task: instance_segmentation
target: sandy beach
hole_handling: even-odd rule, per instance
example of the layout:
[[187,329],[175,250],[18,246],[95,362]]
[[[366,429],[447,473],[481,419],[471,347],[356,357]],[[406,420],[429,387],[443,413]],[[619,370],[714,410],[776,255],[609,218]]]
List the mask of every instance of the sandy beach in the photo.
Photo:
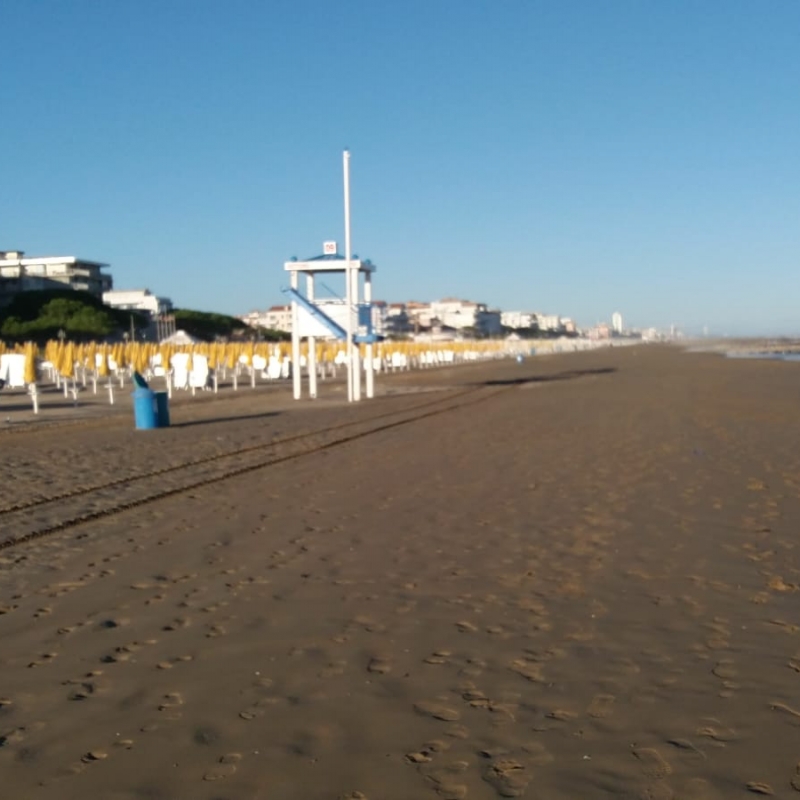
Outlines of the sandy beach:
[[655,345],[506,361],[386,377],[391,393],[354,407],[331,398],[297,405],[278,392],[175,408],[170,430],[137,432],[123,415],[60,427],[1,432],[0,571],[0,797],[16,800],[326,800],[643,798],[685,800],[800,796],[800,368],[794,363],[736,360]]

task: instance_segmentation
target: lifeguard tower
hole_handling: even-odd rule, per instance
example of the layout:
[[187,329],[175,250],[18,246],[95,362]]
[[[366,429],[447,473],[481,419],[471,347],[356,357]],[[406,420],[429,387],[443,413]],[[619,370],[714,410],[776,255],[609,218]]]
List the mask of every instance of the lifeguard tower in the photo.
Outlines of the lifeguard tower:
[[[373,344],[377,339],[372,324],[372,276],[376,268],[369,260],[349,259],[338,253],[336,242],[325,242],[323,254],[303,261],[291,260],[284,264],[284,270],[290,273],[290,287],[284,290],[291,300],[292,312],[292,370],[294,399],[301,399],[302,391],[300,346],[303,338],[308,339],[308,359],[307,364],[309,397],[313,399],[317,396],[316,338],[334,338],[347,344],[348,401],[361,400],[361,372],[359,344],[366,344],[366,398],[374,397]],[[352,297],[316,299],[315,278],[318,274],[328,275],[332,273],[344,274]],[[305,295],[300,290],[300,274],[305,276]],[[361,289],[363,275],[363,295]]]
[[[284,270],[290,273],[290,288],[282,290],[291,298],[292,316],[292,370],[294,399],[302,399],[302,383],[300,345],[302,337],[308,339],[308,357],[309,395],[313,400],[317,395],[316,352],[316,339],[320,337],[333,338],[346,342],[348,389],[348,402],[361,400],[361,373],[359,344],[366,343],[366,397],[374,397],[374,375],[373,344],[376,340],[372,322],[372,276],[376,268],[369,260],[362,261],[351,256],[350,210],[349,151],[343,152],[344,190],[345,255],[339,254],[336,242],[324,242],[322,255],[303,261],[293,259],[284,263]],[[315,277],[318,273],[331,274],[345,274],[345,299],[316,300]],[[300,292],[300,274],[305,274],[305,295]],[[363,275],[363,296],[361,289]]]

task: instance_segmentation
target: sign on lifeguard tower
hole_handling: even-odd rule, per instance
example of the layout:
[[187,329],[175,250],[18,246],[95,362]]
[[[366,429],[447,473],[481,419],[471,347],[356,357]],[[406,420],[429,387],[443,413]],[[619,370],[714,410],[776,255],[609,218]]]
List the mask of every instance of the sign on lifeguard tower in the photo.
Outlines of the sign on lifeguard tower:
[[[283,290],[291,299],[292,315],[292,362],[293,392],[295,399],[300,399],[302,392],[302,380],[301,371],[304,366],[308,377],[309,397],[316,398],[317,389],[316,339],[320,338],[339,340],[345,349],[348,378],[348,401],[356,401],[361,399],[361,370],[365,371],[367,399],[374,396],[374,368],[373,345],[378,339],[372,327],[372,277],[376,267],[371,261],[353,257],[351,249],[349,186],[349,151],[344,151],[345,253],[340,255],[336,241],[324,241],[323,254],[303,261],[295,259],[284,263],[284,270],[290,274],[290,287]],[[315,276],[335,274],[345,275],[346,297],[319,299],[315,295]],[[304,337],[308,342],[307,360],[302,364],[300,342]],[[305,276],[305,295],[300,290],[300,275]],[[364,361],[362,367],[360,347],[365,346]]]

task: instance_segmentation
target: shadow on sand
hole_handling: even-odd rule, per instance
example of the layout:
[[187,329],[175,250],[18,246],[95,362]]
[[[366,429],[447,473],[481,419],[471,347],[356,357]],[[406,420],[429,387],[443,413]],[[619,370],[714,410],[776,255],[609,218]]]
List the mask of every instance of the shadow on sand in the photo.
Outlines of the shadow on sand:
[[280,412],[265,412],[263,413],[244,415],[235,415],[224,417],[218,417],[173,423],[169,426],[175,428],[180,428],[235,421],[258,420],[279,416]]
[[599,368],[580,370],[572,370],[546,375],[542,375],[522,377],[507,379],[499,379],[486,381],[476,385],[494,386],[513,385],[517,385],[533,383],[542,383],[555,381],[570,380],[589,376],[609,374],[615,373],[618,369],[610,367]]
[[[19,396],[15,397],[13,402],[9,403],[0,394],[0,419],[5,414],[12,412],[28,411],[33,413],[33,405],[31,400],[23,396]],[[53,402],[49,402],[45,405],[40,402],[40,413],[46,409],[74,409],[82,406],[79,401],[78,405],[72,399],[68,400]]]

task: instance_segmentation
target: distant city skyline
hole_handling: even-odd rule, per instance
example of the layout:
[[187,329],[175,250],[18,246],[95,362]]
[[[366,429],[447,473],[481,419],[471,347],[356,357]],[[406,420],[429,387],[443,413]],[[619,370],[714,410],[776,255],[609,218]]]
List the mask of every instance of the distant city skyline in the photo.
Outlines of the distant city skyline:
[[[695,335],[800,334],[796,287],[800,266],[799,58],[795,55],[800,3],[779,1],[766,6],[738,0],[644,4],[632,0],[450,3],[410,0],[400,8],[358,0],[336,4],[307,0],[287,5],[202,0],[121,4],[43,1],[6,3],[0,14],[6,36],[0,88],[9,99],[3,133],[4,191],[0,197],[0,249],[20,249],[35,257],[65,253],[111,264],[117,289],[149,288],[182,306],[235,314],[280,303],[284,260],[315,255],[325,239],[342,239],[341,151],[352,151],[353,250],[377,263],[376,297],[431,300],[453,294],[505,310],[539,310],[567,314],[586,327],[620,312],[630,327],[676,327]],[[60,52],[67,40],[73,58],[42,57]]]

